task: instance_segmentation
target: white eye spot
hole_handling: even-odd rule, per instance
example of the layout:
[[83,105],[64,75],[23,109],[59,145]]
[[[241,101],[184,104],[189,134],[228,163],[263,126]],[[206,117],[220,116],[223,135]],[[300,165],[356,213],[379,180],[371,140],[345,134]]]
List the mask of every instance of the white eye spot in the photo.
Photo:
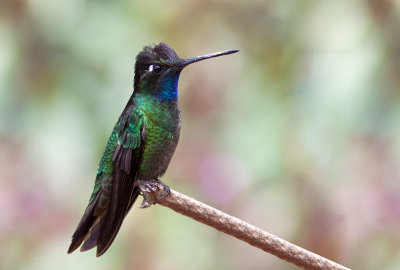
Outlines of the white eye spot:
[[149,72],[153,72],[157,74],[160,74],[161,73],[163,69],[158,65],[155,64],[153,65],[154,64],[150,65],[149,66],[147,71]]

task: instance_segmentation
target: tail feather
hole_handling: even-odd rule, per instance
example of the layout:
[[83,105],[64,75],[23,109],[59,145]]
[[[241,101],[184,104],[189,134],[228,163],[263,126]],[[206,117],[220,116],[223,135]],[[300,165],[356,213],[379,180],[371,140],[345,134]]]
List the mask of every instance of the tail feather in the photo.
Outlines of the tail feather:
[[77,228],[72,237],[72,241],[70,246],[68,250],[68,254],[72,253],[75,250],[79,247],[84,240],[88,231],[89,231],[92,226],[92,225],[95,220],[94,212],[95,212],[97,202],[101,194],[101,191],[100,191],[86,209],[84,214]]
[[[121,226],[125,216],[129,211],[131,207],[136,200],[140,192],[139,188],[135,187],[132,191],[130,198],[131,198],[127,205],[117,208],[117,212],[114,219],[110,223],[107,219],[107,216],[101,220],[100,225],[100,229],[101,233],[98,238],[97,245],[97,252],[96,256],[98,257],[102,255],[106,252],[113,242]],[[106,228],[107,233],[103,233],[102,226]]]
[[[97,252],[96,256],[101,256],[106,252],[113,242],[119,230],[126,215],[136,200],[140,192],[139,188],[132,185],[133,189],[129,190],[129,187],[119,190],[121,187],[114,189],[118,191],[125,191],[118,195],[126,195],[121,197],[130,198],[126,202],[122,199],[122,206],[120,201],[115,202],[111,201],[110,206],[106,214],[101,217],[96,215],[96,206],[99,201],[101,191],[87,208],[84,215],[73,236],[71,244],[67,253],[71,253],[75,250],[82,244],[80,251],[87,251],[97,246]],[[125,193],[131,191],[130,194]]]
[[88,233],[87,233],[80,250],[82,252],[89,250],[93,248],[97,245],[97,241],[100,231],[100,217],[97,217],[92,226],[92,227]]

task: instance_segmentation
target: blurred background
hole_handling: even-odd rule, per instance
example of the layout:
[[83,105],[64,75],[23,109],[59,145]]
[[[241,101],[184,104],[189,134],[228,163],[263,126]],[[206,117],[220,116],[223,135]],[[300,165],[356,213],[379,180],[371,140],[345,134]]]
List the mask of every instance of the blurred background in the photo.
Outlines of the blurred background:
[[99,159],[113,126],[131,95],[135,56],[146,45],[163,41],[170,45],[184,58],[226,49],[240,49],[240,53],[195,64],[183,71],[179,86],[183,122],[180,143],[166,175],[162,179],[173,188],[301,246],[354,269],[400,269],[400,249],[400,1],[381,0],[357,1],[262,1],[258,0],[152,1],[92,1],[2,0],[0,7],[0,269],[98,269],[299,269],[286,262],[160,206],[140,211],[138,202],[127,217],[114,244],[104,256],[96,258],[94,252],[66,254],[73,233],[89,200]]

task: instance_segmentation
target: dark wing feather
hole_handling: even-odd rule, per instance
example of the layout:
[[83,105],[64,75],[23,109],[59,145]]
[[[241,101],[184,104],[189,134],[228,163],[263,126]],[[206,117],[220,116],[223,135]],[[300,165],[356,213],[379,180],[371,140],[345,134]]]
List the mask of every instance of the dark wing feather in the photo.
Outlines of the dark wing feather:
[[[94,189],[90,203],[73,237],[71,245],[68,251],[70,253],[82,244],[81,251],[85,251],[97,246],[97,256],[102,255],[111,245],[122,224],[124,218],[139,194],[139,190],[135,183],[136,175],[140,160],[143,142],[144,127],[141,112],[128,103],[128,104],[115,127],[107,145],[105,152],[100,163]],[[111,170],[106,166],[112,166]]]
[[[130,200],[123,200],[117,207],[113,207],[112,211],[106,213],[116,213],[112,217],[114,218],[111,223],[106,215],[106,218],[101,220],[100,225],[100,229],[102,233],[98,239],[97,248],[97,256],[100,256],[105,253],[112,243],[116,236],[122,224],[124,218],[130,209],[130,208],[137,198],[140,192],[139,187],[135,187],[129,192],[125,192],[124,196]],[[113,204],[110,205],[113,206]]]
[[[127,213],[132,196],[135,190],[137,193],[138,188],[134,186],[134,180],[136,176],[130,174],[132,153],[132,148],[121,148],[118,155],[116,156],[115,165],[115,169],[113,175],[113,188],[109,207],[105,216],[100,222],[100,234],[97,243],[97,256],[101,255],[108,249],[120,228],[122,224],[123,220]],[[136,174],[137,167],[132,171]]]

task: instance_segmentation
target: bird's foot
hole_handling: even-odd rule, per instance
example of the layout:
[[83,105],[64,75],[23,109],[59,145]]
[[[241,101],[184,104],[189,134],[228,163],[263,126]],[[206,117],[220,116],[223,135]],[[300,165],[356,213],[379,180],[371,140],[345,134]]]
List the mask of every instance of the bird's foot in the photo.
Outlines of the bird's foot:
[[150,207],[153,204],[155,204],[159,202],[168,196],[170,192],[170,188],[161,181],[157,179],[153,179],[155,180],[140,180],[139,179],[138,184],[143,196],[143,201],[140,207],[141,209]]

